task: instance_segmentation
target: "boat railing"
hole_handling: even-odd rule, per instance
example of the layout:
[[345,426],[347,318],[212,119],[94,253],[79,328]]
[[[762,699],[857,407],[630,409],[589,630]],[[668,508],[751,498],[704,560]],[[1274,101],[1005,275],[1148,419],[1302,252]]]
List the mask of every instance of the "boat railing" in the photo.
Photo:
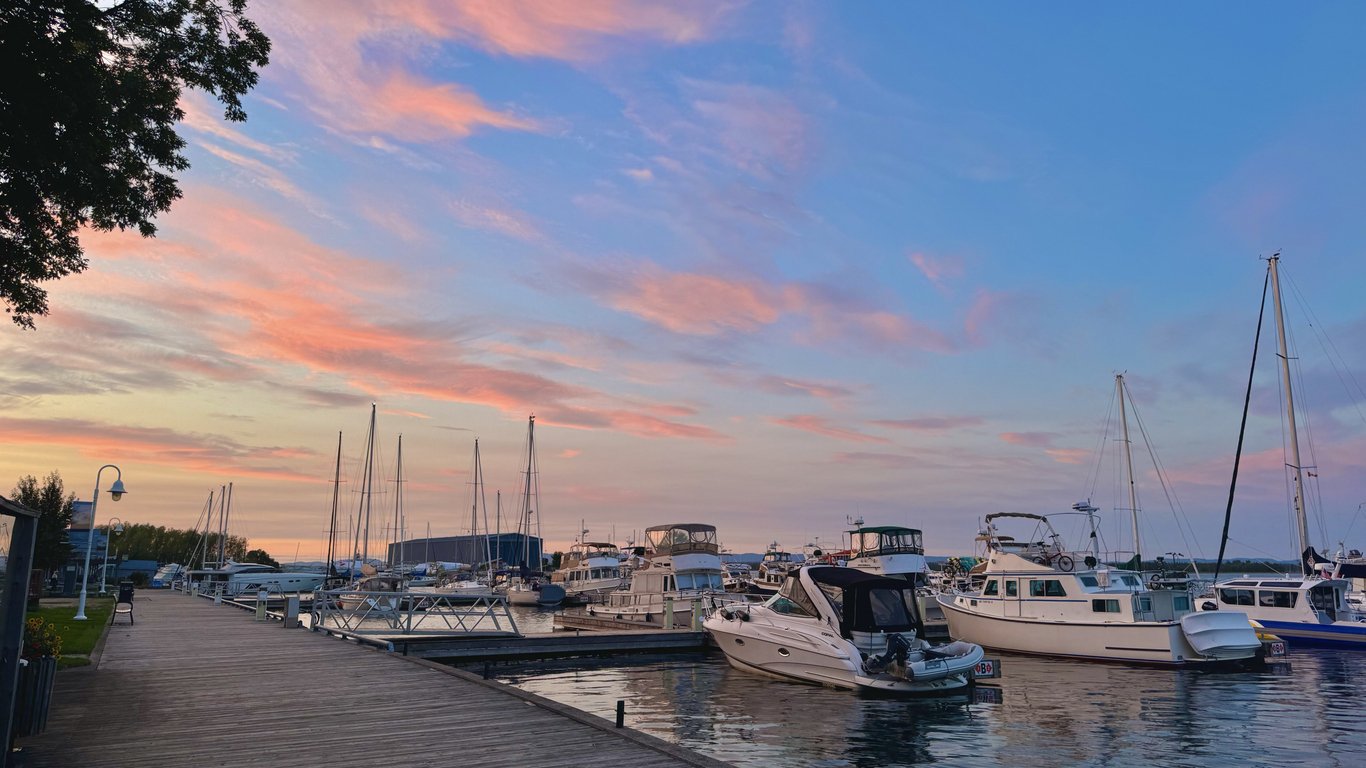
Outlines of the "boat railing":
[[492,635],[515,636],[520,634],[505,597],[501,595],[484,595],[476,596],[422,592],[365,591],[351,589],[315,590],[311,613],[311,629],[355,637],[405,635]]

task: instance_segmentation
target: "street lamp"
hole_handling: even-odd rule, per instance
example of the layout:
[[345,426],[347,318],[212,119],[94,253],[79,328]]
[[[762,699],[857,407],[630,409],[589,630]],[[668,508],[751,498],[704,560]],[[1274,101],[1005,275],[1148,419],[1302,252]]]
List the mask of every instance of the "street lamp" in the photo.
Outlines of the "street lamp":
[[78,604],[78,612],[72,619],[82,621],[87,619],[85,612],[87,594],[88,572],[93,545],[93,537],[95,530],[94,521],[100,489],[100,480],[103,470],[107,468],[114,468],[117,474],[116,479],[109,489],[109,494],[115,502],[119,501],[126,491],[121,480],[121,470],[115,465],[107,464],[100,467],[97,473],[97,478],[91,504],[91,516],[89,532],[82,574],[82,584]]
[[121,519],[117,517],[113,517],[106,524],[106,536],[101,574],[99,594],[104,595],[106,591],[105,579],[107,570],[110,539],[111,539],[113,534],[123,533],[124,527]]

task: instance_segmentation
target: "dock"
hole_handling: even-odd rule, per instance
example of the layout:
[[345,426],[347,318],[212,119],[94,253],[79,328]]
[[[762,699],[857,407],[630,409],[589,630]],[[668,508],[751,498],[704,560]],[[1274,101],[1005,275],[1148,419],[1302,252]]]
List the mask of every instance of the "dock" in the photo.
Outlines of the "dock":
[[202,766],[372,768],[377,765],[438,766],[475,760],[482,766],[578,766],[600,762],[643,768],[682,766],[723,768],[726,764],[632,729],[614,727],[611,712],[589,713],[432,661],[254,618],[250,613],[175,592],[140,590],[135,601],[132,627],[122,620],[110,629],[91,667],[59,672],[46,732],[19,741],[21,764],[29,768]]

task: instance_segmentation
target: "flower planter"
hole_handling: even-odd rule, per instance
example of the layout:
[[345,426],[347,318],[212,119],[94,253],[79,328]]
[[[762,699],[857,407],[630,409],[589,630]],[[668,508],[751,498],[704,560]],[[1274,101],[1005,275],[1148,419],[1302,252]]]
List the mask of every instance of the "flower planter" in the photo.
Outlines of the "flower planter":
[[14,736],[29,736],[39,734],[45,729],[50,707],[57,666],[57,659],[49,655],[36,660],[30,660],[20,666],[15,706]]

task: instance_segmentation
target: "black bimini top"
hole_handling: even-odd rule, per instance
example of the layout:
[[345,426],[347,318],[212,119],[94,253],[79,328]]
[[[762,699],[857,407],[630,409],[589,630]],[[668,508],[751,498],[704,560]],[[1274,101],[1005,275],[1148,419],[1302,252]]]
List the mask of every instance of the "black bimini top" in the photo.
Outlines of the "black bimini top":
[[[812,566],[804,569],[817,585],[839,588],[843,596],[838,606],[841,616],[841,632],[847,636],[853,631],[868,632],[901,632],[913,630],[923,635],[923,626],[919,616],[914,585],[909,581],[870,574],[854,568],[831,566]],[[825,589],[828,598],[834,598]]]

